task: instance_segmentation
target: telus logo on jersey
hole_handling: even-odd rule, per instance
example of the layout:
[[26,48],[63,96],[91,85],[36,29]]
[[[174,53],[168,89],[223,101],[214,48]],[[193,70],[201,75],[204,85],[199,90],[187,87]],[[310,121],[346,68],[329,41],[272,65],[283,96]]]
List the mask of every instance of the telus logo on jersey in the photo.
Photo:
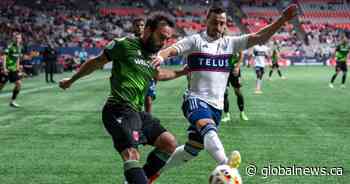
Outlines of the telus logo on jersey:
[[266,52],[262,51],[254,51],[254,55],[257,56],[266,56],[267,55]]
[[199,53],[195,53],[188,56],[188,64],[190,69],[199,71],[202,70],[206,71],[207,70],[211,71],[228,72],[230,71],[232,67],[230,64],[229,60],[232,55],[230,54],[218,55],[214,55]]

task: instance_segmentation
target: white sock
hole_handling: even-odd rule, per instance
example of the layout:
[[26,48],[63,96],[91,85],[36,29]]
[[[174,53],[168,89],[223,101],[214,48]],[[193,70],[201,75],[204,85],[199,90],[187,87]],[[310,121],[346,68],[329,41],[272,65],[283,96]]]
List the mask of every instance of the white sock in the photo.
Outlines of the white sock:
[[261,90],[262,79],[261,81],[261,79],[257,79],[256,84],[256,90]]
[[208,151],[208,152],[215,160],[219,165],[226,164],[228,160],[228,159],[225,153],[224,148],[218,136],[216,131],[212,130],[211,130],[204,135],[204,149]]
[[185,152],[184,147],[186,146],[182,145],[178,147],[177,147],[175,151],[172,154],[168,160],[166,164],[161,170],[160,172],[162,173],[163,172],[166,170],[171,169],[171,168],[179,166],[196,157],[192,155],[186,151]]

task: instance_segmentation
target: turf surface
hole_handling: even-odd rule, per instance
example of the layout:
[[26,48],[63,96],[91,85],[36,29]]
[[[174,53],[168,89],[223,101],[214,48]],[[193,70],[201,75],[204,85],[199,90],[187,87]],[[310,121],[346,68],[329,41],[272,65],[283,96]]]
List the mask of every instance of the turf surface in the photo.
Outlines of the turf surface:
[[[347,184],[350,179],[350,85],[345,89],[340,89],[339,85],[340,77],[336,80],[335,89],[328,88],[328,82],[334,69],[323,67],[291,67],[284,71],[288,80],[280,80],[275,72],[272,81],[263,81],[263,95],[254,95],[254,74],[251,68],[243,71],[243,91],[246,103],[246,111],[250,121],[240,123],[233,90],[230,97],[231,122],[221,124],[219,133],[227,152],[237,149],[241,152],[243,160],[240,170],[245,184],[291,184],[302,183],[312,184],[316,183]],[[109,92],[108,71],[99,71],[80,81],[67,91],[62,91],[54,84],[47,85],[42,76],[25,79],[22,91],[17,102],[24,107],[15,110],[8,106],[12,85],[7,85],[0,95],[0,184],[91,184],[122,183],[122,161],[112,146],[112,141],[105,131],[101,121],[101,109]],[[154,115],[161,119],[163,125],[175,134],[180,144],[185,143],[187,122],[183,117],[180,108],[185,87],[185,78],[159,83],[157,90],[157,98],[154,104]],[[216,164],[204,150],[197,159],[177,169],[166,172],[158,179],[157,184],[206,184],[209,174]],[[342,176],[263,176],[268,171],[263,167],[291,167],[294,165],[300,167],[339,167],[337,174]],[[253,164],[257,166],[259,175],[247,176],[246,169]],[[151,147],[141,147],[143,160]],[[57,80],[72,73],[66,73],[56,76]]]

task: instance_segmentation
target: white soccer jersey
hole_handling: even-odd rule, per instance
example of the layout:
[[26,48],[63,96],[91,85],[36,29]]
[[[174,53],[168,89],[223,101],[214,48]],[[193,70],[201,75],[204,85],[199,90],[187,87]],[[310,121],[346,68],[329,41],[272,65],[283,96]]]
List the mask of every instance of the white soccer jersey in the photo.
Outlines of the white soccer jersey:
[[267,62],[267,58],[269,50],[269,48],[267,46],[263,45],[257,45],[253,47],[253,55],[256,68],[257,67],[265,67],[265,63]]
[[219,39],[214,40],[208,36],[206,32],[201,33],[186,37],[178,42],[174,46],[180,55],[186,55],[187,63],[190,70],[188,97],[196,97],[206,102],[216,108],[222,110],[223,108],[224,94],[229,74],[233,66],[229,62],[231,55],[247,48],[247,36],[234,37],[232,36],[225,36]]

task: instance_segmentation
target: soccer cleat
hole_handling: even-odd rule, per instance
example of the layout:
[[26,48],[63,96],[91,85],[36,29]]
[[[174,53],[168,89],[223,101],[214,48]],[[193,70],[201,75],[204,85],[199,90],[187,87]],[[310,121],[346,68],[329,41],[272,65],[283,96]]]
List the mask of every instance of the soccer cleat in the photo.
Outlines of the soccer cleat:
[[241,162],[241,156],[239,152],[240,151],[233,151],[231,154],[227,164],[228,165],[232,168],[238,168],[240,166]]
[[281,79],[286,80],[284,79],[288,79],[284,76],[282,76]]
[[262,94],[262,91],[261,90],[257,90],[253,93],[258,94]]
[[21,106],[19,105],[14,101],[11,101],[9,104],[9,106],[16,108],[19,108]]
[[333,89],[334,87],[335,86],[331,83],[330,82],[329,87]]
[[226,113],[222,119],[222,120],[220,121],[225,122],[232,120],[230,118],[230,114],[228,113]]
[[343,89],[345,89],[346,88],[344,84],[342,84],[341,87]]
[[246,115],[244,111],[240,112],[240,119],[244,121],[248,121],[249,119]]

